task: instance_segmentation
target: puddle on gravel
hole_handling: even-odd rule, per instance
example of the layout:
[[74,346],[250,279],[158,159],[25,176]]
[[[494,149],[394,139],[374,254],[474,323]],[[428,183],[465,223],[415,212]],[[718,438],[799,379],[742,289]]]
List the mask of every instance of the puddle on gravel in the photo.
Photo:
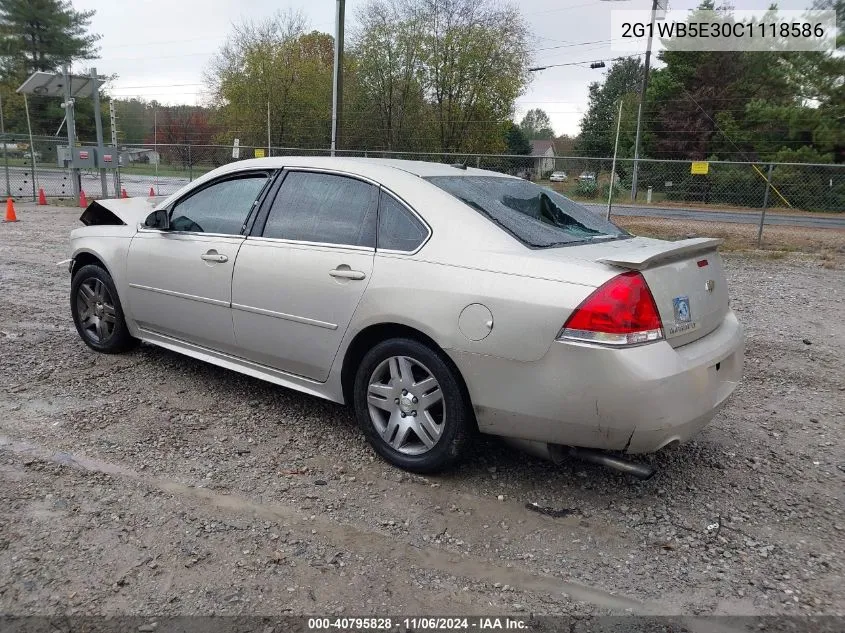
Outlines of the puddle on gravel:
[[145,475],[124,466],[62,451],[54,451],[31,443],[0,436],[0,449],[88,471],[107,474],[135,481],[203,507],[252,516],[266,520],[283,521],[290,527],[300,527],[305,530],[317,529],[320,536],[327,539],[340,548],[377,558],[401,560],[403,565],[413,565],[479,582],[508,584],[520,590],[561,596],[564,592],[571,599],[588,603],[616,612],[649,615],[665,614],[665,607],[615,595],[603,590],[521,570],[428,546],[424,548],[408,543],[392,541],[387,543],[382,534],[320,518],[312,519],[297,509],[281,504],[262,504],[239,496],[220,493],[171,480]]

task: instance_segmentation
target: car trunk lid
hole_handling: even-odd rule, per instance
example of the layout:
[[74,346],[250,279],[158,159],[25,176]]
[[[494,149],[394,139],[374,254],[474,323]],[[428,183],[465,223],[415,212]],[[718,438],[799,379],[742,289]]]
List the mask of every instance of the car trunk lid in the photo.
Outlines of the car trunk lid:
[[582,257],[589,255],[594,261],[618,268],[640,271],[653,294],[663,325],[665,339],[676,348],[694,341],[710,333],[722,323],[729,309],[727,286],[721,257],[716,251],[722,240],[707,238],[697,238],[672,242],[642,238],[635,238],[591,245],[579,249]]

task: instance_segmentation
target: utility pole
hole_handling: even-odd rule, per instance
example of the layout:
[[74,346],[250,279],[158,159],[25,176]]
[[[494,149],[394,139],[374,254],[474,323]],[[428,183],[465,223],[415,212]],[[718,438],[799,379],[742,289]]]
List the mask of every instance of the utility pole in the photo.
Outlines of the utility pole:
[[[92,68],[90,72],[93,87],[92,94],[95,124],[97,147],[97,162],[102,162],[104,153],[104,145],[103,132],[99,94],[99,85],[96,68]],[[103,198],[108,198],[108,191],[106,169],[101,167],[100,170],[101,187]]]
[[270,101],[268,98],[267,105],[267,146],[268,150],[267,157],[271,156],[271,136],[270,113]]
[[334,52],[333,92],[332,115],[331,144],[331,155],[334,156],[339,144],[339,136],[342,114],[342,72],[344,37],[345,7],[345,0],[337,0]]
[[160,195],[160,192],[158,178],[158,167],[160,158],[157,149],[157,105],[154,110],[154,148],[155,170],[155,191],[156,195]]
[[0,136],[2,136],[3,155],[5,171],[6,192],[6,196],[11,197],[9,166],[7,150],[7,139],[5,133],[5,128],[3,111],[2,100],[2,95],[0,95]]
[[635,149],[633,165],[632,178],[631,198],[635,203],[637,196],[638,168],[643,104],[645,99],[648,83],[653,34],[657,11],[659,4],[659,0],[653,0],[651,14],[649,33],[644,63],[644,71],[642,84],[640,92],[638,110],[635,141]]
[[114,173],[114,179],[115,197],[119,198],[121,193],[120,178],[120,154],[118,146],[118,137],[116,119],[116,114],[115,103],[112,98],[109,102],[110,125],[111,131],[111,143],[114,147],[117,162]]
[[[69,68],[66,64],[63,68],[64,96],[64,103],[62,104],[65,108],[69,150],[71,155],[71,166],[75,162],[74,155],[76,142],[74,110],[74,101],[72,97]],[[74,200],[79,200],[81,185],[80,172],[79,168],[71,167],[71,181]]]
[[611,171],[606,218],[610,222],[613,195],[615,182],[614,180],[620,130],[621,126],[621,117],[623,101],[623,97],[620,97],[617,118],[617,126]]

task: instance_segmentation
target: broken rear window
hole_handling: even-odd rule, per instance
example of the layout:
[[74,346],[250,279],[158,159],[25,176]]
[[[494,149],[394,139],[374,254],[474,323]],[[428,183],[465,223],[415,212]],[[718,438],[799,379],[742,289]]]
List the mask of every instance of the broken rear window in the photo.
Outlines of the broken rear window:
[[426,178],[428,181],[452,195],[486,216],[529,247],[544,248],[603,239],[629,238],[629,234],[599,215],[556,192],[521,179],[492,176],[438,176]]

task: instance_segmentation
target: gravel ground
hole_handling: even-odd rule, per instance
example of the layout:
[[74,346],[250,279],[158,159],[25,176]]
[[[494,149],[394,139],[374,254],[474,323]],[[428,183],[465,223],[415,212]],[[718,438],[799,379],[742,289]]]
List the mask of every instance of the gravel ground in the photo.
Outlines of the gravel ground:
[[[657,614],[845,614],[845,318],[845,274],[797,254],[776,260],[727,254],[733,306],[748,329],[746,377],[730,403],[693,443],[648,457],[660,470],[653,480],[641,483],[580,462],[555,466],[523,455],[492,439],[480,439],[468,459],[457,471],[438,477],[411,476],[376,459],[355,428],[350,410],[146,345],[120,357],[95,354],[78,339],[68,311],[68,273],[54,263],[67,257],[67,232],[77,224],[76,210],[19,206],[20,223],[0,225],[0,550],[0,612],[8,614],[250,614],[522,613],[584,615],[628,612]],[[528,510],[529,502],[573,512],[557,519]]]

